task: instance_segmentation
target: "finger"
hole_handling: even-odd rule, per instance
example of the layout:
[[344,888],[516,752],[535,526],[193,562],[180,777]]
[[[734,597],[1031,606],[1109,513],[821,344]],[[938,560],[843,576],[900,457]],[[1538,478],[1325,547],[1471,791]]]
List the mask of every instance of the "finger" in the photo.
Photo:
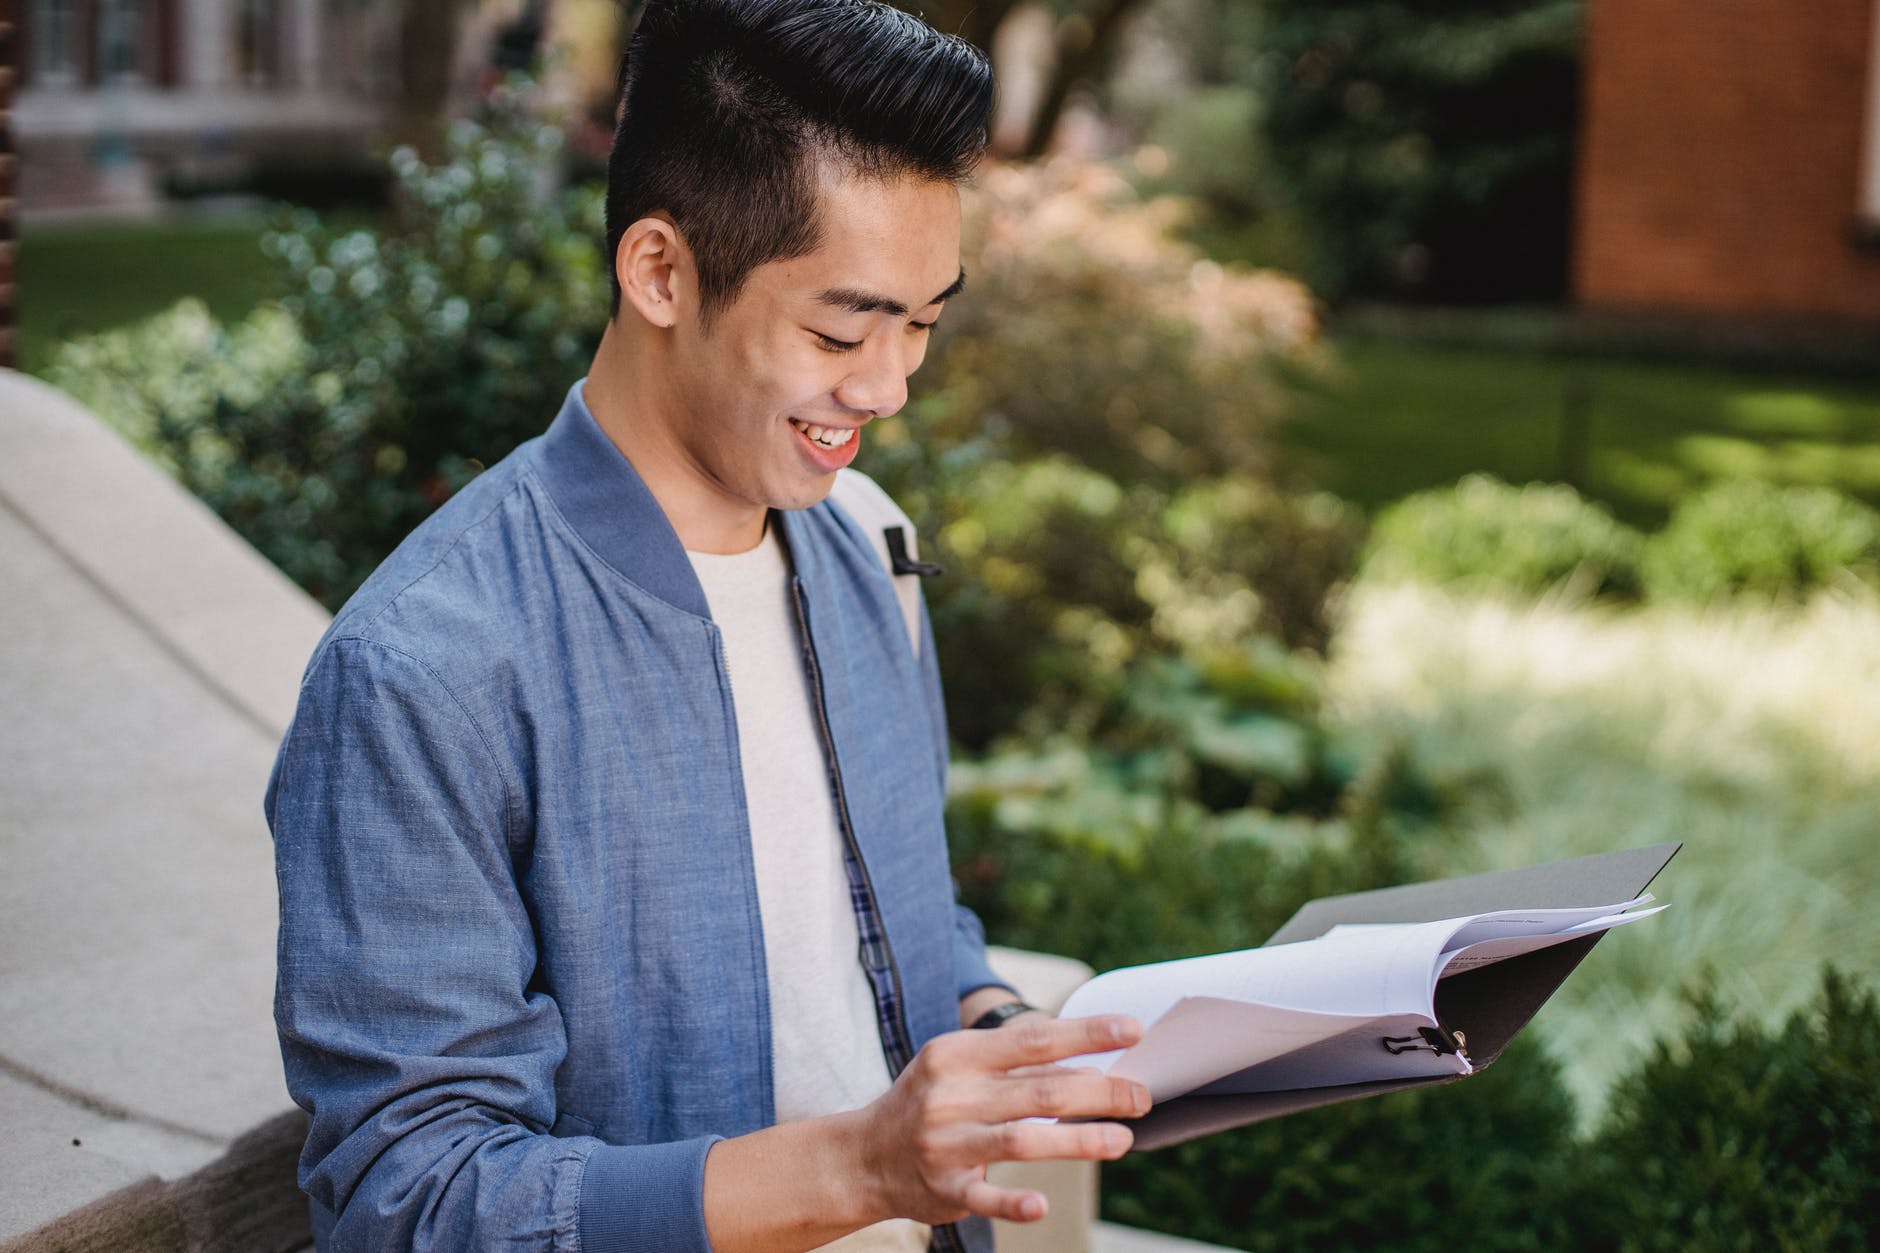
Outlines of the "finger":
[[1076,1160],[1113,1160],[1125,1154],[1133,1143],[1133,1135],[1128,1128],[1110,1122],[1064,1123],[1014,1121],[980,1128],[970,1138],[973,1160],[979,1162],[1061,1159]]
[[1006,1189],[995,1186],[980,1178],[972,1181],[965,1190],[962,1201],[972,1212],[988,1217],[1017,1222],[1036,1222],[1048,1213],[1048,1201],[1043,1194],[1035,1191]]
[[1072,1067],[1056,1062],[1048,1062],[1015,1067],[1004,1072],[1006,1078],[1025,1078],[1063,1074],[1086,1075],[1102,1075],[1104,1071],[1096,1067]]
[[975,1051],[984,1063],[1006,1070],[1019,1066],[1047,1062],[1128,1047],[1141,1039],[1142,1027],[1134,1018],[1124,1015],[1107,1015],[1075,1019],[1056,1019],[1041,1015],[1026,1015],[995,1031],[974,1033],[985,1038]]
[[1151,1105],[1149,1090],[1139,1082],[1100,1074],[1061,1070],[1056,1074],[1042,1074],[1021,1078],[1007,1078],[996,1083],[977,1107],[985,1121],[1000,1122],[1028,1118],[1135,1118],[1147,1113]]

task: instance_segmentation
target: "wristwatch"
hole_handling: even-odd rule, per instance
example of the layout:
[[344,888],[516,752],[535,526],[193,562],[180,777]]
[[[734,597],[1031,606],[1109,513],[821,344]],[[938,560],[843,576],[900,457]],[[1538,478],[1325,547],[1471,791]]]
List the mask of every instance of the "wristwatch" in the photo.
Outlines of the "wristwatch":
[[971,1023],[971,1029],[990,1029],[999,1027],[1012,1018],[1026,1012],[1032,1012],[1036,1008],[1021,1000],[1014,1000],[996,1006],[988,1010]]

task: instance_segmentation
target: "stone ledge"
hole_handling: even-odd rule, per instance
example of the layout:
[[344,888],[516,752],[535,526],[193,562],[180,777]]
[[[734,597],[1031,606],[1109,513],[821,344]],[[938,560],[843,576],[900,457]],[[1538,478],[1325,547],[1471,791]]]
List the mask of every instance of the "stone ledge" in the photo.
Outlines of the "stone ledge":
[[1099,1223],[1093,1228],[1090,1245],[1091,1253],[1230,1253],[1220,1247],[1177,1237],[1108,1223]]

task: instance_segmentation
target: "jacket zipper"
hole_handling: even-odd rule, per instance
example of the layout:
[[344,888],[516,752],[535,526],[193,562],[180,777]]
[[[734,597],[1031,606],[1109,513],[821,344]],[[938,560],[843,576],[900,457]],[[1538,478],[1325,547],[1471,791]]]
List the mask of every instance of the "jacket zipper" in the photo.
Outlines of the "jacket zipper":
[[[856,866],[870,908],[882,929],[881,941],[896,998],[892,1037],[887,1049],[892,1077],[897,1077],[912,1060],[911,1032],[906,1024],[906,997],[868,869],[852,826],[840,766],[827,714],[825,692],[819,663],[811,639],[802,581],[792,576],[792,597],[819,731],[831,773],[839,827],[847,849]],[[935,1253],[965,1253],[965,1246],[954,1224],[934,1227],[931,1247]]]
[[[827,714],[825,692],[818,659],[811,641],[806,605],[800,579],[792,578],[793,603],[803,647],[806,668],[811,687],[818,728],[830,766],[839,827],[849,854],[857,867],[863,889],[875,918],[883,919],[867,867],[852,825],[839,763]],[[887,1046],[892,1078],[897,1076],[912,1061],[911,1033],[905,1019],[906,999],[900,974],[883,921],[881,941],[896,998],[892,1037]]]

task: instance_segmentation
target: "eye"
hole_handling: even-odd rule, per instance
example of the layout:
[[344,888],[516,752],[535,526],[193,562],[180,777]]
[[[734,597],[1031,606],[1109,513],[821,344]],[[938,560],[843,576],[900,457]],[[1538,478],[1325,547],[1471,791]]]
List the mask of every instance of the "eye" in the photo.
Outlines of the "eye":
[[931,322],[910,322],[909,326],[914,329],[924,332],[933,329],[935,323]]
[[841,341],[812,331],[820,347],[827,351],[837,353],[849,352],[858,348],[861,344],[851,342]]

